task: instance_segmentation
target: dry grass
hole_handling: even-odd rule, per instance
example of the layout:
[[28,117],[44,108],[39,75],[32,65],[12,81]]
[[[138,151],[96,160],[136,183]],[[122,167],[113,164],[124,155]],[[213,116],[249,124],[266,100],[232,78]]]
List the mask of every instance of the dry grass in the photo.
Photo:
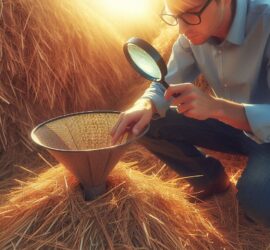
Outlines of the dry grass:
[[[247,159],[245,156],[228,154],[205,149],[200,149],[204,152],[220,160],[230,178],[232,184],[230,189],[226,193],[215,196],[209,199],[204,202],[200,202],[195,205],[207,212],[205,214],[207,219],[223,232],[223,235],[226,240],[232,244],[231,246],[226,246],[226,249],[265,249],[269,249],[270,245],[270,229],[254,223],[247,220],[238,204],[236,197],[237,190],[235,185],[247,163]],[[193,195],[188,193],[186,187],[190,186],[185,180],[180,178],[175,172],[171,170],[160,160],[139,145],[134,145],[126,155],[122,159],[123,161],[128,162],[140,159],[138,165],[141,170],[150,175],[154,175],[158,174],[165,181],[166,181],[178,178],[178,187],[186,196]]]
[[3,56],[1,61],[0,112],[0,159],[0,180],[12,175],[13,166],[16,162],[15,155],[26,146],[31,152],[35,150],[29,141],[29,135],[31,130],[36,124],[53,117],[67,113],[97,109],[118,109],[120,100],[126,95],[130,86],[143,81],[127,63],[122,51],[123,44],[129,36],[138,35],[150,40],[160,33],[160,23],[157,19],[156,13],[161,6],[162,1],[148,0],[153,7],[151,13],[140,20],[135,20],[124,22],[121,18],[113,20],[109,15],[104,16],[96,1],[82,0],[75,1],[71,0],[3,0],[3,11],[1,15],[0,31]]
[[0,180],[13,174],[13,166],[20,157],[25,147],[31,151],[35,150],[29,141],[29,135],[32,128],[38,123],[58,115],[79,111],[98,109],[117,109],[119,99],[125,95],[130,83],[137,79],[137,75],[128,65],[122,51],[122,47],[125,40],[125,36],[116,31],[117,27],[108,22],[93,9],[94,1],[82,0],[78,1],[70,0],[3,0],[3,11],[1,16],[0,31],[3,56],[1,62],[0,81],[0,153]]
[[97,14],[86,1],[60,0],[56,1],[50,0],[46,1],[40,0],[3,0],[2,22],[0,28],[3,56],[1,63],[0,110],[1,123],[0,121],[1,132],[0,136],[1,148],[5,150],[17,143],[20,135],[27,136],[34,125],[44,120],[60,114],[83,110],[99,108],[113,108],[117,105],[116,100],[123,95],[134,75],[133,71],[126,71],[120,70],[128,65],[122,53],[123,37],[114,31],[113,27]]
[[[141,25],[133,24],[133,30],[128,28],[129,24],[117,19],[114,24],[110,19],[105,20],[101,14],[94,9],[94,1],[87,1],[61,0],[3,0],[4,6],[0,28],[3,56],[0,75],[0,140],[1,144],[0,169],[0,180],[7,179],[0,182],[0,249],[14,248],[21,249],[55,248],[66,249],[82,248],[103,249],[113,248],[122,249],[139,248],[150,249],[219,249],[222,245],[227,249],[270,249],[270,230],[246,221],[236,201],[234,185],[226,194],[214,198],[206,203],[190,204],[185,199],[185,182],[181,180],[160,161],[143,149],[137,146],[122,159],[127,162],[138,162],[134,164],[120,163],[109,179],[109,193],[92,203],[84,203],[76,180],[61,165],[54,168],[42,167],[43,173],[31,170],[39,167],[48,160],[38,153],[29,142],[28,133],[36,123],[60,114],[96,108],[106,108],[113,109],[117,107],[124,109],[134,101],[150,83],[141,79],[127,64],[122,53],[122,45],[126,38],[135,34],[150,40],[160,32],[158,27],[160,23],[155,21],[141,29]],[[234,184],[245,166],[246,158],[239,156],[234,156],[207,151],[222,161]],[[167,60],[170,53],[170,47],[177,34],[176,30],[164,29],[153,43]],[[210,91],[201,77],[196,84],[208,91]],[[10,187],[16,187],[15,191],[9,193]],[[160,8],[159,0],[155,8]],[[120,98],[126,96],[119,105]],[[5,178],[12,175],[10,179]]]
[[[214,197],[206,202],[194,204],[189,203],[186,198],[188,194],[185,192],[186,182],[169,169],[159,160],[152,155],[141,146],[134,145],[127,153],[111,174],[108,181],[108,188],[109,192],[93,202],[88,203],[84,202],[77,180],[66,170],[61,165],[48,169],[44,168],[40,174],[29,170],[27,175],[32,177],[17,179],[17,188],[9,194],[4,196],[0,208],[0,249],[7,249],[15,246],[19,249],[36,249],[42,247],[48,248],[73,249],[83,248],[92,244],[92,249],[128,249],[132,248],[155,249],[219,249],[223,247],[227,249],[267,249],[270,243],[270,231],[263,227],[247,221],[242,212],[239,208],[235,196],[236,191],[234,185],[227,193]],[[236,166],[241,168],[245,166],[246,158],[208,151],[207,153],[221,159],[228,173],[232,178],[238,171]],[[7,223],[10,227],[6,228]]]
[[184,194],[177,188],[174,180],[164,182],[156,175],[146,175],[134,168],[138,163],[129,164],[121,162],[112,173],[108,182],[108,188],[109,192],[93,202],[86,203],[83,199],[77,181],[61,165],[50,169],[32,179],[21,182],[21,188],[10,193],[7,202],[0,207],[0,249],[12,248],[21,249],[38,249],[42,247],[49,249],[55,247],[61,249],[84,249],[90,247],[94,249],[129,249],[133,248],[142,249],[214,249],[218,246],[223,246],[229,244],[212,224],[205,219],[205,213],[186,201]]

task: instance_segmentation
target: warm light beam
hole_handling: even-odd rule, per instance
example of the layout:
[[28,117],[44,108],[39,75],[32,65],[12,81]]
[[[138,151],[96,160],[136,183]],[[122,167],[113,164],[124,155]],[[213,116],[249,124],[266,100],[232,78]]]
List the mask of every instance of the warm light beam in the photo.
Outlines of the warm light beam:
[[106,9],[110,14],[115,15],[133,17],[140,17],[146,15],[149,10],[149,2],[146,0],[101,0],[102,3],[105,10]]

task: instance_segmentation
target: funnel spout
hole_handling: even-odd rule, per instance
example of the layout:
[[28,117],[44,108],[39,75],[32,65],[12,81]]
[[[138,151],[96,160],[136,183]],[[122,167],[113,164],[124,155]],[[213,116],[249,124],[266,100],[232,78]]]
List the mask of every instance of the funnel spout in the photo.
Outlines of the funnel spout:
[[61,116],[47,121],[39,125],[33,130],[31,135],[33,140],[40,146],[46,149],[61,163],[75,175],[81,184],[83,191],[85,200],[92,200],[96,198],[100,195],[106,192],[106,181],[108,176],[119,160],[121,156],[130,144],[145,134],[148,130],[149,126],[140,134],[135,136],[128,132],[124,136],[121,142],[115,145],[111,145],[111,140],[110,131],[117,122],[119,118],[120,112],[116,111],[97,111],[93,112],[89,111]]
[[85,201],[91,201],[95,199],[106,192],[106,182],[105,182],[97,186],[95,186],[87,187],[82,184],[80,184],[81,187],[83,192]]

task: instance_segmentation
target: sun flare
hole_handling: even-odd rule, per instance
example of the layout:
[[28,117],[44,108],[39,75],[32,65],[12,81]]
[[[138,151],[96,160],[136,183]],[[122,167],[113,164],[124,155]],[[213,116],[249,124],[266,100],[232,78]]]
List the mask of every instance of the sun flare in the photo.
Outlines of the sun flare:
[[149,9],[149,2],[146,0],[101,0],[103,6],[110,14],[115,15],[125,16],[132,17],[139,17],[144,16],[148,13]]

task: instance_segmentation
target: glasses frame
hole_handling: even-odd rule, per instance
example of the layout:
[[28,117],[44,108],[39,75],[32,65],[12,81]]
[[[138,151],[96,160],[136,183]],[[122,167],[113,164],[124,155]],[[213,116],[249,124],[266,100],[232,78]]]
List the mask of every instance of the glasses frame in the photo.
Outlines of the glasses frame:
[[[212,0],[207,0],[203,7],[198,11],[196,12],[188,11],[184,13],[180,13],[177,15],[170,14],[166,13],[163,13],[163,12],[165,8],[163,9],[161,14],[159,15],[162,20],[167,24],[171,26],[175,26],[179,24],[178,18],[179,19],[180,19],[185,23],[189,25],[199,25],[201,22],[201,16],[202,14],[209,5],[210,4]],[[194,15],[198,17],[198,23],[191,23],[184,19],[183,16],[184,14]],[[175,23],[172,24],[172,23],[167,22],[164,18],[164,16],[169,16],[175,19]]]

